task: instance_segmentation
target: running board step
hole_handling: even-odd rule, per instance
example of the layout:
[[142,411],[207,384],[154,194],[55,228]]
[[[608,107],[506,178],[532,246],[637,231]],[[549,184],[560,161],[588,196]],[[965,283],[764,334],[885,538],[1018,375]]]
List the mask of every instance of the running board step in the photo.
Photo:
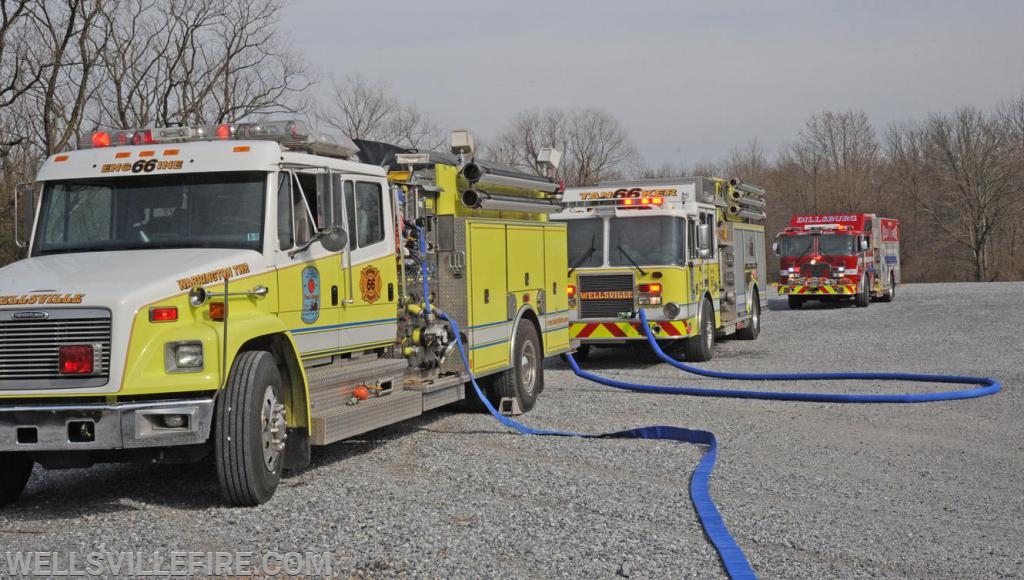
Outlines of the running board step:
[[317,445],[325,445],[421,415],[423,411],[423,394],[415,391],[401,391],[380,397],[372,397],[355,404],[334,409],[329,414],[319,415],[314,409],[312,423],[312,444]]
[[340,407],[345,409],[355,387],[360,385],[379,386],[396,390],[401,383],[408,367],[408,362],[403,359],[389,359],[366,356],[356,360],[344,359],[328,365],[307,370],[309,385],[310,406],[314,415],[327,416]]
[[420,392],[423,396],[423,412],[465,399],[466,393],[465,385],[468,381],[468,376],[461,374],[454,375],[432,379],[421,380],[413,377],[407,378],[403,386],[403,390]]

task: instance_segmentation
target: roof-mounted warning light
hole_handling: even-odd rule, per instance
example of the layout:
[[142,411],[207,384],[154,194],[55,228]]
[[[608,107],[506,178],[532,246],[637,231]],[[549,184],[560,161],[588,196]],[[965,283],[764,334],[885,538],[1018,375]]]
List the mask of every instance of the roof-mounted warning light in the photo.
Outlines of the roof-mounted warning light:
[[223,123],[214,125],[170,127],[121,130],[102,130],[94,132],[87,138],[80,138],[78,145],[80,149],[87,148],[197,141],[226,140],[272,140],[289,149],[308,151],[315,154],[346,158],[355,154],[356,150],[315,135],[299,120],[283,120],[254,123]]
[[637,208],[648,208],[662,206],[664,202],[664,198],[660,197],[656,197],[652,198],[619,198],[619,205]]

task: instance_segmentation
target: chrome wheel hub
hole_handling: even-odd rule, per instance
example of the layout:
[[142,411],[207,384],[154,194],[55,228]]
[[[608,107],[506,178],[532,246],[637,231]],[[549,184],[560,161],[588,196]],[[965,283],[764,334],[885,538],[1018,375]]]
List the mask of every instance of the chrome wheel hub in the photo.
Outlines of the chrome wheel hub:
[[527,342],[524,344],[520,359],[520,375],[523,385],[525,393],[532,393],[535,387],[536,377],[536,368],[537,354],[533,342]]
[[261,419],[261,441],[263,453],[264,464],[268,471],[273,472],[277,469],[281,455],[284,450],[287,436],[287,428],[284,405],[278,401],[273,385],[267,385],[262,398]]

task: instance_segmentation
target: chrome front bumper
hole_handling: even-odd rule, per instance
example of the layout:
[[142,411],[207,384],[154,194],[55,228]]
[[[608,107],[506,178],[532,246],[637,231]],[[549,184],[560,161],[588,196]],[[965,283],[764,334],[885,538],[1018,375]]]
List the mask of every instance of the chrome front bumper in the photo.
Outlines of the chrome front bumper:
[[[188,400],[109,404],[83,404],[65,405],[57,404],[4,406],[0,400],[0,451],[21,451],[28,452],[131,449],[199,444],[205,442],[209,437],[214,412],[214,398]],[[176,415],[181,417],[183,426],[171,428],[164,425],[163,416]]]

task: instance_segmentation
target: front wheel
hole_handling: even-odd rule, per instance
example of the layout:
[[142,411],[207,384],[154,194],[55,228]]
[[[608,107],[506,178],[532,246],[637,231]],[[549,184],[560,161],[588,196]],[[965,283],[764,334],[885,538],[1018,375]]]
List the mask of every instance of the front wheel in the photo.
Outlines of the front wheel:
[[861,286],[860,290],[855,296],[854,301],[856,307],[867,307],[870,303],[870,286],[867,278],[865,275],[861,280]]
[[714,312],[710,301],[704,299],[699,322],[700,328],[699,333],[695,336],[685,339],[683,349],[686,360],[692,362],[703,362],[710,361],[713,356],[713,352],[715,328]]
[[17,500],[25,488],[32,472],[34,462],[27,454],[18,452],[5,452],[0,454],[0,502],[0,506],[5,506]]
[[754,340],[759,336],[761,324],[761,311],[758,293],[754,290],[752,296],[752,300],[750,312],[750,317],[747,326],[737,332],[737,338],[744,340]]
[[286,429],[284,387],[280,373],[271,353],[263,351],[248,351],[240,354],[232,367],[227,384],[218,401],[215,428],[215,444],[216,466],[222,492],[226,500],[233,505],[250,506],[262,504],[271,498],[279,484],[285,451]]

